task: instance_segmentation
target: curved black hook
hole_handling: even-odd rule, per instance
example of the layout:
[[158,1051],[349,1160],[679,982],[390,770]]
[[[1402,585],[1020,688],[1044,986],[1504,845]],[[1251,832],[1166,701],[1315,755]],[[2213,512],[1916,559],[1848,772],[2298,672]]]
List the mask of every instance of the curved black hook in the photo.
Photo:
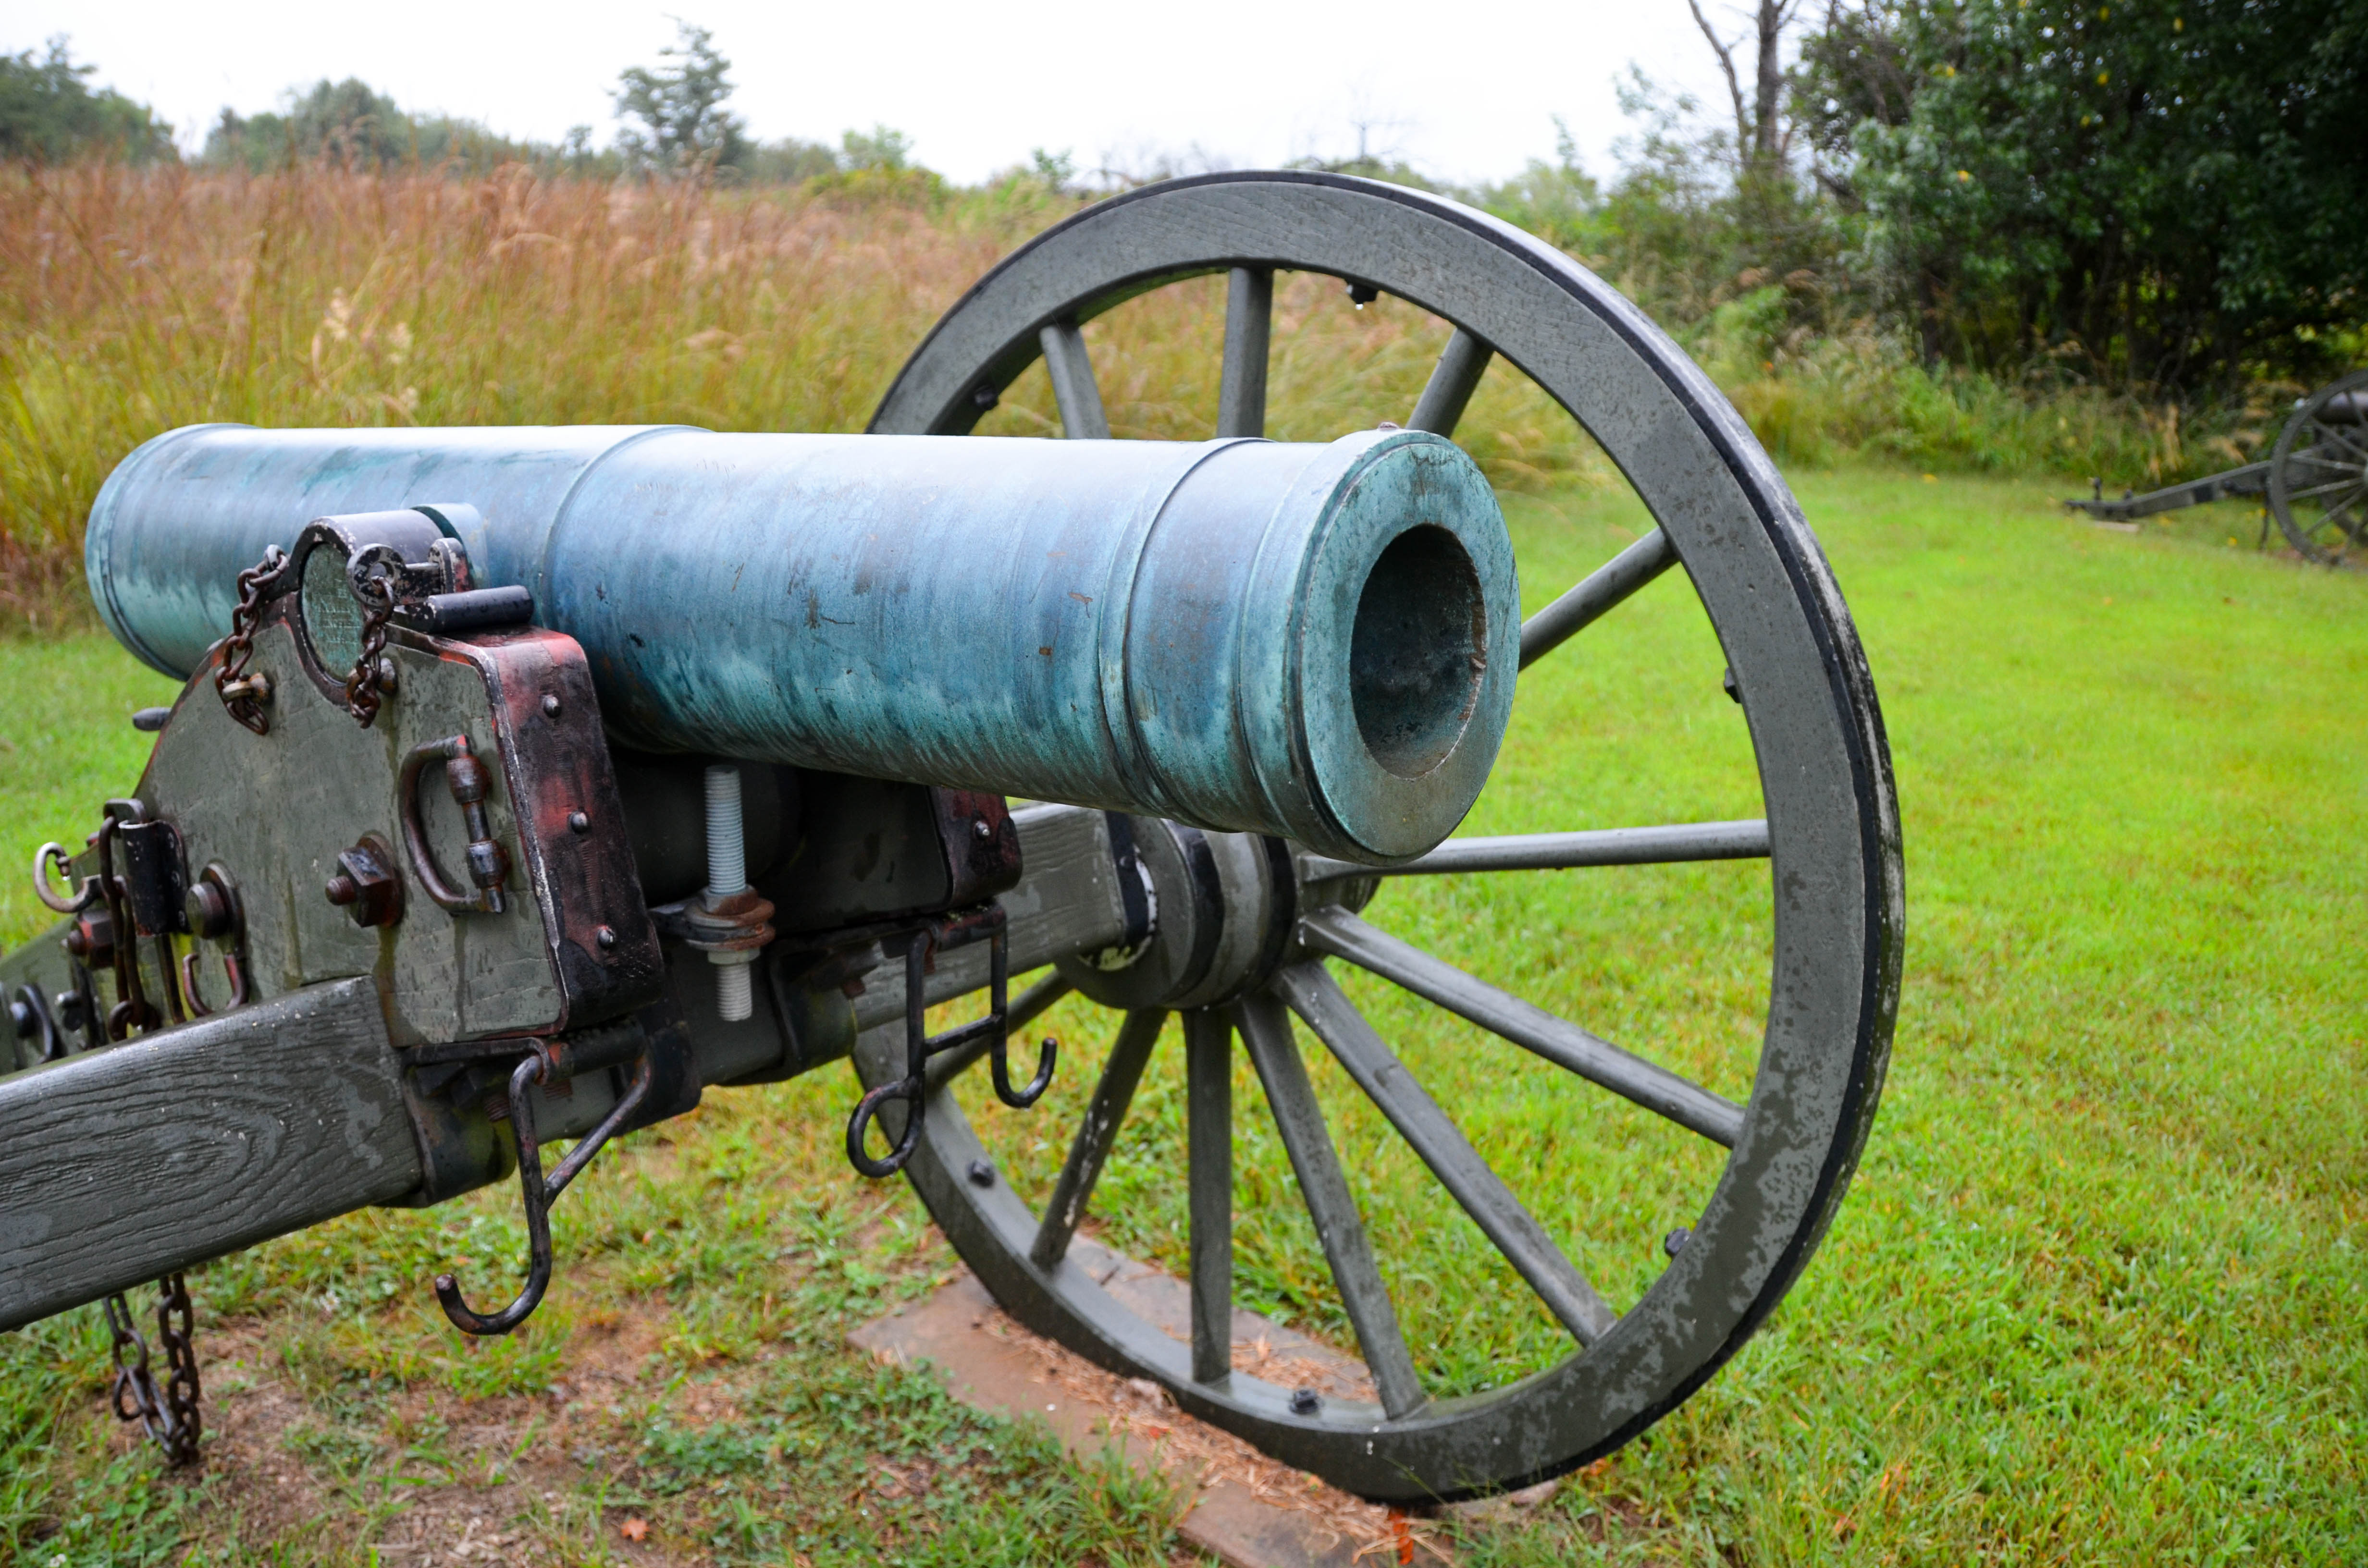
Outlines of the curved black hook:
[[998,1031],[992,1041],[990,1063],[995,1089],[1000,1100],[1012,1108],[1029,1109],[1045,1093],[1053,1078],[1058,1051],[1058,1039],[1048,1035],[1041,1040],[1038,1069],[1031,1082],[1023,1089],[1013,1091],[1008,1079],[1008,1036]]
[[[848,1121],[845,1142],[849,1161],[860,1174],[878,1179],[902,1170],[921,1139],[929,1089],[928,1064],[932,1056],[963,1051],[967,1065],[983,1043],[991,1055],[994,1087],[1002,1103],[1023,1110],[1036,1103],[1050,1086],[1057,1057],[1057,1040],[1048,1036],[1042,1041],[1037,1074],[1025,1089],[1014,1090],[1009,1080],[1008,1043],[1010,1028],[1008,936],[999,910],[992,910],[995,924],[972,926],[967,939],[985,927],[991,942],[988,1016],[932,1037],[926,1032],[925,977],[935,934],[926,927],[905,937],[905,1075],[874,1088],[863,1096]],[[905,1127],[886,1157],[875,1160],[866,1152],[867,1134],[882,1110],[893,1101],[906,1105]]]
[[548,1046],[534,1040],[531,1054],[520,1062],[510,1076],[508,1090],[511,1131],[516,1149],[529,1240],[529,1273],[525,1287],[509,1305],[492,1314],[481,1314],[467,1306],[455,1276],[445,1272],[434,1280],[437,1297],[449,1320],[464,1332],[478,1335],[503,1335],[517,1327],[538,1308],[550,1284],[552,1260],[548,1209],[609,1139],[639,1109],[652,1087],[654,1063],[646,1050],[637,1060],[631,1085],[599,1125],[545,1178],[528,1093],[532,1085],[548,1081],[552,1062]]
[[[910,1076],[870,1090],[859,1103],[847,1126],[846,1149],[851,1164],[861,1174],[876,1179],[894,1175],[904,1167],[919,1142],[924,1124],[922,1103],[927,1091],[925,1076]],[[896,1100],[907,1103],[905,1128],[887,1157],[874,1161],[865,1150],[870,1124],[888,1104]]]

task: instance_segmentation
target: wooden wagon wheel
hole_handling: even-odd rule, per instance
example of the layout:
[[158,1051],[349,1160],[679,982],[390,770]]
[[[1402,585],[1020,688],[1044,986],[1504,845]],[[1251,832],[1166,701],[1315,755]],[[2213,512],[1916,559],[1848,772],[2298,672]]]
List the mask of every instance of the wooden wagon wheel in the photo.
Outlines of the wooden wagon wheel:
[[2303,402],[2283,429],[2271,460],[2268,492],[2270,509],[2288,540],[2305,558],[2330,566],[2343,564],[2368,541],[2368,369],[2323,386]]
[[[1219,437],[1260,435],[1273,272],[1310,271],[1413,302],[1456,328],[1408,424],[1451,435],[1493,355],[1531,378],[1601,444],[1660,524],[1523,626],[1525,668],[1674,563],[1691,579],[1724,651],[1755,753],[1765,820],[1451,841],[1401,873],[1473,875],[1533,869],[1770,856],[1773,954],[1756,1077],[1747,1104],[1735,1104],[1388,934],[1377,879],[1276,843],[1134,819],[1137,841],[1160,893],[1161,934],[1130,969],[1066,962],[1029,1007],[1072,986],[1124,1012],[1108,1063],[1041,1218],[998,1176],[952,1092],[938,1089],[909,1174],[954,1246],[1014,1317],[1108,1368],[1159,1381],[1185,1409],[1354,1493],[1398,1501],[1470,1496],[1560,1473],[1634,1437],[1688,1396],[1747,1340],[1804,1267],[1846,1188],[1876,1106],[1896,1007],[1904,914],[1896,799],[1875,693],[1846,607],[1798,506],[1740,417],[1676,345],[1616,292],[1556,250],[1456,202],[1375,182],[1314,173],[1241,173],[1167,182],[1101,203],[1054,227],[993,269],[938,324],[882,402],[873,431],[967,434],[1024,369],[1046,357],[1067,436],[1109,435],[1078,325],[1144,291],[1191,276],[1229,275]],[[1356,1007],[1328,969],[1334,960],[1371,971],[1730,1151],[1662,1274],[1632,1302],[1605,1301]],[[1570,1336],[1558,1363],[1503,1386],[1433,1399],[1402,1331],[1292,1031],[1294,1014],[1378,1108]],[[1318,1397],[1229,1368],[1232,1041],[1238,1032],[1253,1061],[1376,1390],[1375,1403]],[[1069,1256],[1071,1239],[1168,1010],[1183,1015],[1190,1115],[1192,1336],[1188,1346],[1145,1322]],[[1047,1169],[1062,1137],[1044,1128]]]

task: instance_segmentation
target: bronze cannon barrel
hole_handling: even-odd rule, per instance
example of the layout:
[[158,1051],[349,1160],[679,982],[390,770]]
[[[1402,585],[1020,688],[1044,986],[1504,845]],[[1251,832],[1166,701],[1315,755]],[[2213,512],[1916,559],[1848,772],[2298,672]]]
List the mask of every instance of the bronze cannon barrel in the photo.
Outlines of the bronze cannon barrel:
[[229,629],[236,574],[318,516],[422,506],[466,547],[477,584],[529,589],[539,621],[585,644],[611,736],[635,747],[768,761],[1157,814],[1212,828],[1279,834],[1347,858],[1380,864],[1427,851],[1462,820],[1486,778],[1507,722],[1517,662],[1519,597],[1502,516],[1481,472],[1452,443],[1417,431],[1367,431],[1329,443],[1068,441],[923,437],[720,434],[681,427],[286,430],[211,425],[167,433],[127,457],[101,491],[88,530],[85,563],[99,613],[129,649],[158,668],[185,676]]

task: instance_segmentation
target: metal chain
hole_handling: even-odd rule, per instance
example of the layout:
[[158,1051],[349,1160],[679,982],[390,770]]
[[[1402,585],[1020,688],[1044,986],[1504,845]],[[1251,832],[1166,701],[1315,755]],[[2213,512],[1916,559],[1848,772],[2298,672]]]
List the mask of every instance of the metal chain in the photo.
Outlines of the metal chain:
[[364,729],[371,726],[383,702],[380,690],[381,657],[386,645],[388,626],[395,603],[393,586],[384,577],[358,579],[354,585],[359,597],[366,582],[373,590],[365,597],[359,653],[354,668],[344,685],[347,711]]
[[160,1391],[150,1369],[151,1352],[126,1297],[120,1292],[108,1298],[104,1305],[116,1373],[110,1395],[115,1415],[125,1423],[137,1421],[163,1450],[169,1464],[181,1467],[196,1460],[201,1431],[200,1388],[193,1341],[193,1312],[182,1273],[176,1271],[158,1281],[160,1298],[156,1312],[160,1337],[165,1346],[170,1370],[165,1387]]
[[170,1369],[165,1390],[165,1406],[171,1436],[164,1441],[168,1462],[179,1466],[195,1461],[203,1427],[199,1403],[201,1390],[194,1342],[193,1307],[181,1272],[177,1270],[161,1280],[157,1316],[160,1337],[165,1346]]
[[272,545],[256,566],[242,572],[236,580],[240,601],[233,612],[231,635],[225,640],[222,661],[216,673],[214,684],[227,711],[236,721],[256,734],[268,734],[268,722],[261,704],[267,688],[246,676],[246,665],[252,655],[254,633],[258,623],[265,584],[277,577],[287,565],[286,553]]

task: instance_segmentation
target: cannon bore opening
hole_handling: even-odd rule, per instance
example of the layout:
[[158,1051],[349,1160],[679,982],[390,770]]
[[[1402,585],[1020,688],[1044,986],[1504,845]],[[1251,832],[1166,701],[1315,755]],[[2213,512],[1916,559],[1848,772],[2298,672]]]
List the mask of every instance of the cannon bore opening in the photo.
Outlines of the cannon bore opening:
[[1435,767],[1452,749],[1474,712],[1486,660],[1486,611],[1476,569],[1462,543],[1445,528],[1424,524],[1400,534],[1377,557],[1361,590],[1350,643],[1350,689],[1360,735],[1377,764],[1398,777],[1415,778]]

